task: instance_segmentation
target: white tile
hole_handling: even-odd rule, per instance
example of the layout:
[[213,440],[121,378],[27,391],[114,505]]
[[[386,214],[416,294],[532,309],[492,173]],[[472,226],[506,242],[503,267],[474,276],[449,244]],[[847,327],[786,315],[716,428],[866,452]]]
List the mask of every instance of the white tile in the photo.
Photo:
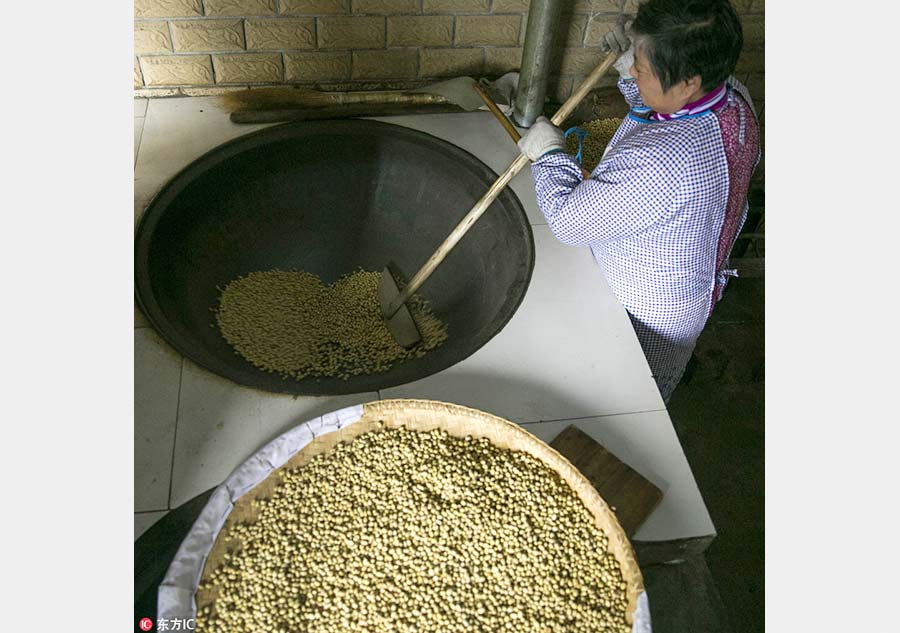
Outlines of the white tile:
[[144,117],[146,113],[148,100],[147,98],[134,98],[134,117]]
[[265,444],[286,431],[322,414],[353,405],[378,400],[378,394],[374,392],[338,396],[308,397],[269,393],[241,386],[205,370],[190,361],[185,360],[180,400],[178,429],[172,490],[171,507],[176,507],[208,489],[221,483],[230,472]]
[[140,142],[145,119],[136,117],[134,120],[134,159],[136,163],[139,154]]
[[148,529],[157,521],[167,514],[167,511],[161,511],[157,512],[150,512],[134,513],[134,539],[135,541]]
[[167,509],[172,460],[176,430],[177,405],[181,370],[181,356],[170,347],[149,327],[134,330],[134,401],[135,405],[134,424],[135,437],[134,460],[135,511]]
[[448,369],[418,381],[381,391],[384,398],[426,398],[452,402],[484,410],[517,422],[565,419],[661,409],[665,408],[624,308],[612,293],[587,247],[579,248],[564,245],[555,238],[547,226],[534,226],[536,261],[531,283],[522,304],[502,331],[473,355]]
[[567,421],[546,422],[522,425],[526,430],[548,443],[571,424],[581,429],[613,454],[661,489],[664,493],[662,501],[635,534],[632,540],[655,541],[714,535],[715,530],[689,465],[667,414],[664,410]]
[[[519,154],[518,148],[503,128],[490,113],[480,112],[419,116],[372,117],[373,119],[422,131],[447,141],[475,155],[498,175],[502,174]],[[538,206],[530,166],[526,165],[519,174],[514,177],[509,185],[521,202],[531,224],[546,224],[546,220]],[[461,209],[460,214],[465,213],[468,209]]]
[[150,99],[147,105],[144,127],[141,139],[141,150],[137,158],[134,192],[137,216],[157,191],[180,170],[208,151],[229,140],[269,126],[272,124],[253,125],[235,124],[230,121],[228,110],[222,106],[218,97],[181,97]]

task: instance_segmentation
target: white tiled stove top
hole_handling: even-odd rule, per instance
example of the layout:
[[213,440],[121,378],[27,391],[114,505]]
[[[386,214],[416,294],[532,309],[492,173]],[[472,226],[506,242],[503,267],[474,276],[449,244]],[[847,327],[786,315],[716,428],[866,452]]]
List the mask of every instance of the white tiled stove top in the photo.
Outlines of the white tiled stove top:
[[[222,481],[231,470],[268,441],[292,427],[322,413],[381,398],[429,398],[474,407],[524,425],[527,430],[549,442],[571,422],[665,491],[662,502],[633,538],[647,542],[713,535],[715,530],[624,309],[611,292],[587,248],[568,247],[554,239],[537,205],[529,169],[525,169],[510,184],[525,208],[534,234],[536,259],[532,280],[521,306],[502,331],[470,357],[445,370],[421,380],[381,391],[343,396],[308,397],[274,394],[243,387],[200,368],[163,342],[135,308],[135,538],[167,512]],[[267,126],[233,124],[214,96],[135,100],[135,222],[157,190],[189,162],[226,141]],[[388,117],[379,120],[420,130],[456,144],[476,156],[500,174],[517,155],[517,148],[488,112]]]

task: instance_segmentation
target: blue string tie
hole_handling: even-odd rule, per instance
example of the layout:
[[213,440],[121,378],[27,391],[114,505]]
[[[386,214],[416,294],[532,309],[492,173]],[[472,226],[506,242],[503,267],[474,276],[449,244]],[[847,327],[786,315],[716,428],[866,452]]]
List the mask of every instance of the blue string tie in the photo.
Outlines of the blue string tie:
[[590,133],[586,130],[577,126],[573,126],[564,133],[564,137],[567,139],[569,135],[574,133],[578,140],[578,149],[575,158],[579,165],[583,165],[583,157],[582,153],[583,149],[583,141]]

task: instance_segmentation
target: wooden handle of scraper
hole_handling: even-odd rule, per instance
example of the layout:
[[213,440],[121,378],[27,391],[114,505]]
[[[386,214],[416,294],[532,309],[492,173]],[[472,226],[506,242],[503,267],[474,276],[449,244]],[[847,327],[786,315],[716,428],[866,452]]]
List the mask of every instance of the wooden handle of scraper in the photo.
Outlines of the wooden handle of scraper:
[[508,133],[514,142],[518,143],[521,137],[518,131],[515,127],[509,120],[500,110],[488,94],[480,83],[475,83],[474,87],[489,110]]
[[[404,288],[389,305],[385,316],[389,318],[417,291],[471,227],[481,216],[511,180],[530,161],[526,155],[520,154],[498,178],[484,195],[458,224]],[[552,117],[551,122],[558,127],[569,116],[616,60],[618,54],[610,53],[588,76]]]
[[[518,131],[515,127],[497,106],[484,89],[481,84],[476,83],[474,87],[489,110],[506,130],[514,142],[518,143],[521,137]],[[584,179],[590,178],[590,173],[582,165],[581,170]]]

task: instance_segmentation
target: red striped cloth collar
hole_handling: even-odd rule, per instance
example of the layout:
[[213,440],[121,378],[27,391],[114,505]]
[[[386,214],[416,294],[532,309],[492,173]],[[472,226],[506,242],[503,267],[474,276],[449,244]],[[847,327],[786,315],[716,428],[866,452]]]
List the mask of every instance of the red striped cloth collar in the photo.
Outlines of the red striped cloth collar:
[[658,121],[666,121],[701,113],[708,110],[715,110],[724,106],[727,102],[726,95],[727,95],[725,81],[723,83],[696,101],[687,104],[682,108],[676,112],[670,114],[666,114],[655,112],[650,113],[649,118]]

